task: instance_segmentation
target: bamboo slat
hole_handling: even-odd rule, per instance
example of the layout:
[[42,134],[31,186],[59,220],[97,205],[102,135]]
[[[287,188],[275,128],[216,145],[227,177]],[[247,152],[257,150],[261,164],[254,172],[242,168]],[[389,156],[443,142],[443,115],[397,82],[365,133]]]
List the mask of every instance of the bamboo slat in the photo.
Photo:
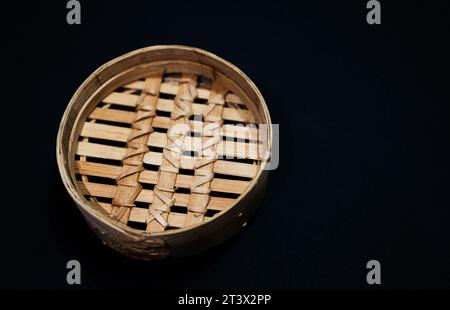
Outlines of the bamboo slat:
[[[217,144],[216,151],[220,158],[243,159],[259,160],[260,156],[258,153],[258,146],[239,142],[225,141]],[[89,156],[106,159],[119,160],[123,157],[126,152],[126,148],[118,147],[95,143],[87,142],[79,142],[76,153],[83,156]],[[195,151],[199,149],[201,145],[199,140],[196,144],[189,136],[183,143],[185,151]],[[165,145],[162,143],[168,141],[163,135],[152,135],[157,138],[149,144],[153,147],[163,148]],[[98,135],[86,136],[85,137],[95,138]]]
[[[162,83],[161,88],[161,93],[176,95],[178,91],[178,85],[176,85],[169,83]],[[143,85],[143,81],[135,81],[124,86],[124,88],[130,89],[134,89],[138,90],[142,89]],[[231,93],[226,96],[226,101],[229,102],[237,104],[243,104],[242,100],[237,96]],[[210,90],[206,89],[199,88],[198,91],[198,98],[203,99],[208,99],[210,95]]]
[[[102,101],[107,104],[111,104],[120,105],[128,107],[135,107],[135,103],[137,99],[138,95],[117,92],[113,92],[107,97]],[[243,123],[248,122],[252,122],[253,118],[247,110],[240,110],[233,108],[224,108],[223,115],[223,119],[231,121],[239,122]],[[157,110],[164,112],[173,112],[175,105],[173,100],[167,99],[159,98],[156,106]],[[204,107],[204,104],[192,103],[192,111],[194,115],[202,115],[202,111]]]
[[[181,213],[175,213],[173,212],[169,214],[167,221],[170,227],[181,228],[185,227],[186,215]],[[141,208],[133,208],[130,213],[129,220],[131,222],[141,223],[145,223],[148,216],[148,210]],[[111,213],[111,204],[99,202],[99,204],[106,212]],[[205,215],[205,222],[211,218]]]
[[[109,185],[100,183],[86,182],[81,182],[81,181],[76,184],[83,195],[96,197],[107,198],[113,198],[116,191],[117,185]],[[212,197],[208,205],[208,209],[214,210],[221,211],[225,209],[231,205],[234,201],[234,199],[221,197]],[[136,202],[153,203],[154,198],[153,191],[149,190],[143,189],[140,193],[136,198]],[[175,193],[174,195],[176,204],[174,205],[182,207],[187,207],[189,203],[189,194]]]
[[[96,176],[114,179],[120,174],[120,167],[112,165],[85,161],[75,161],[74,166],[77,173],[84,175]],[[220,160],[214,161],[213,169],[213,173],[248,178],[252,178],[256,175],[257,169],[257,165],[241,163],[232,163],[228,161]],[[150,152],[146,154],[143,162],[155,165],[160,166],[162,162],[162,153]],[[180,165],[181,169],[192,169],[195,159],[187,157],[182,157],[180,160]],[[146,158],[151,157],[147,155],[152,155],[154,156],[151,161],[146,161]],[[153,160],[154,157],[157,160]]]
[[[92,119],[99,120],[116,122],[120,123],[131,124],[135,117],[135,113],[131,112],[113,109],[96,108],[91,114],[90,117]],[[221,136],[232,138],[253,140],[254,142],[259,140],[258,132],[257,128],[241,126],[229,125],[223,125],[220,129]],[[155,116],[153,120],[153,127],[168,129],[170,126],[170,118],[161,116]],[[201,122],[195,121],[191,121],[190,125],[194,132],[198,132],[196,130],[198,127],[201,130],[202,126]]]

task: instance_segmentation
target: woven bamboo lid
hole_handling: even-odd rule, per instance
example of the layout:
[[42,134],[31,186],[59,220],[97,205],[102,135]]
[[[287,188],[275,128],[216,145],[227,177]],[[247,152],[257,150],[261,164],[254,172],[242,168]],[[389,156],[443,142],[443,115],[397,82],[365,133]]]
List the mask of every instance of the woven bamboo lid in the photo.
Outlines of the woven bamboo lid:
[[253,83],[236,67],[214,55],[199,49],[180,46],[155,46],[134,51],[103,65],[84,82],[73,96],[62,119],[57,142],[57,159],[63,182],[90,225],[105,243],[128,256],[147,259],[192,253],[219,243],[245,225],[248,218],[256,207],[257,197],[262,196],[271,141],[270,117],[263,98]]

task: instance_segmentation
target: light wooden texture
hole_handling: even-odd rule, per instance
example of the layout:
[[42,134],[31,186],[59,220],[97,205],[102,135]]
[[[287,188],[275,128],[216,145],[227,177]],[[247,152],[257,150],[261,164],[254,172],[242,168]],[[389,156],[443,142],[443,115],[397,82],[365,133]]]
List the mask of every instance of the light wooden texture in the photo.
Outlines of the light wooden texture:
[[[147,48],[128,54],[101,67],[77,91],[63,117],[58,135],[57,152],[58,165],[64,184],[91,226],[105,243],[130,257],[150,259],[197,251],[220,242],[238,230],[255,209],[251,203],[257,200],[265,183],[262,177],[261,165],[266,165],[266,153],[261,152],[272,134],[254,127],[244,127],[239,124],[247,125],[271,123],[262,98],[252,82],[235,67],[213,55],[197,49],[176,46]],[[219,125],[213,136],[204,129],[207,125]],[[205,152],[215,152],[220,158],[208,161]],[[172,129],[181,124],[188,130],[174,134]],[[175,140],[178,151],[169,155],[166,151],[173,148]]]
[[[253,143],[237,142],[227,140],[221,141],[216,145],[216,151],[220,157],[260,160],[261,156],[259,150],[258,144]],[[83,128],[81,135],[81,137],[102,139],[120,142],[126,142],[126,138],[123,134],[125,128],[115,129],[106,128],[107,125],[86,123]],[[103,158],[110,159],[121,158],[126,149],[123,147],[112,147],[107,145],[88,142],[78,144],[77,154],[80,155],[99,157],[94,155],[98,152],[112,152],[115,153]],[[153,132],[150,136],[148,146],[161,148],[165,147],[167,143],[167,138],[165,134],[157,132]],[[201,138],[188,136],[183,141],[183,149],[186,151],[195,151],[200,149],[202,145],[202,141]],[[84,152],[92,153],[92,155],[86,154],[80,154]],[[99,128],[103,128],[100,132]]]
[[[214,164],[217,159],[217,144],[221,142],[220,131],[222,121],[223,107],[225,103],[225,97],[227,90],[221,85],[217,81],[213,81],[212,88],[209,94],[208,103],[203,112],[205,123],[205,127],[202,133],[202,156],[194,163],[195,167],[194,177],[192,181],[190,201],[186,218],[185,226],[202,223],[204,220],[206,209],[210,199],[209,191],[214,190],[214,175]],[[239,188],[235,180],[234,185],[228,188],[233,189]],[[245,184],[244,189],[248,187]]]
[[[95,108],[89,117],[92,119],[109,121],[127,124],[131,124],[135,116],[135,112],[131,112],[114,109],[105,108]],[[259,141],[258,130],[256,127],[230,125],[226,124],[220,128],[220,135],[225,137],[241,139],[246,139],[254,141]],[[169,117],[155,116],[152,123],[153,127],[157,128],[168,129],[171,121]],[[194,132],[197,132],[197,128],[199,129],[203,128],[201,122],[191,121],[190,125]]]
[[[129,128],[90,122],[86,122],[83,127],[81,134],[82,137],[105,139],[108,140],[122,142],[126,142],[131,133],[132,129]],[[231,144],[233,138],[240,139],[250,139],[254,141],[247,144],[258,144],[254,142],[258,137],[254,135],[255,129],[247,129],[246,127],[236,126],[224,126],[219,128],[219,136],[223,136],[230,139],[228,139]],[[166,139],[166,135],[159,132],[153,132],[150,139],[147,141],[149,146],[161,147],[165,145]],[[187,146],[192,145],[199,144],[201,139],[197,138],[187,137]],[[197,122],[189,122],[189,126],[193,128],[198,127],[200,131],[206,124],[194,124]],[[155,119],[156,123],[161,119]],[[242,141],[237,143],[243,143]]]
[[[177,228],[181,228],[185,227],[186,215],[181,213],[170,212],[167,219],[169,226]],[[130,222],[145,223],[148,216],[148,210],[141,208],[132,208],[129,219]],[[111,204],[105,203],[100,202],[99,204],[106,212],[111,213]],[[209,217],[205,217],[204,223],[211,218]]]
[[[149,202],[149,209],[146,215],[147,231],[152,233],[164,231],[168,226],[172,227],[169,220],[172,205],[180,206],[178,199],[189,197],[189,201],[180,205],[188,209],[182,225],[178,222],[176,227],[186,227],[204,222],[206,210],[215,210],[214,203],[219,197],[211,197],[210,192],[239,195],[245,191],[258,170],[258,162],[244,163],[232,159],[239,158],[256,161],[260,158],[258,153],[260,144],[257,126],[222,124],[226,101],[233,106],[229,115],[240,115],[249,111],[238,108],[244,104],[237,95],[232,94],[215,79],[209,84],[210,89],[200,88],[197,82],[198,76],[191,74],[185,74],[180,77],[169,78],[164,82],[160,73],[144,80],[127,84],[122,92],[113,92],[103,99],[104,106],[94,108],[81,129],[80,135],[83,139],[77,145],[76,154],[80,156],[80,160],[74,162],[75,172],[82,176],[82,181],[95,189],[88,196],[95,201],[96,194],[103,194],[98,189],[112,188],[88,181],[87,177],[97,177],[116,180],[117,185],[112,204],[104,203],[115,217],[124,223],[133,222],[136,217],[132,217],[134,202]],[[139,133],[138,138],[140,152],[133,155],[133,165],[127,165],[123,159],[132,152],[136,153],[136,145],[130,147],[130,137],[134,137]],[[154,111],[170,101],[171,117],[155,115]],[[132,128],[136,125],[136,120],[145,121],[151,130],[144,132]],[[206,103],[198,104],[197,109],[202,118],[192,119],[196,99],[207,99]],[[147,190],[142,191],[142,184],[154,185],[155,189],[151,191],[152,198],[141,201],[143,195],[150,195]],[[143,102],[152,113],[142,120],[139,109]],[[101,160],[114,160],[124,166],[103,163],[91,162],[90,158],[97,158]],[[137,112],[115,109],[114,104],[137,109]],[[159,98],[158,93],[176,95],[173,100]],[[157,165],[158,171],[146,170],[141,164]],[[176,193],[177,187],[191,191],[189,195]],[[122,143],[123,147],[108,145],[108,141]],[[143,221],[144,212],[140,210],[139,224]],[[153,128],[164,128],[167,132],[156,132]],[[179,169],[190,170],[193,175],[180,172]],[[163,151],[149,151],[146,146],[159,149]],[[221,201],[229,201],[231,205],[235,198],[228,198]],[[120,207],[121,201],[128,203],[127,207]],[[215,174],[229,176],[230,179],[215,176]],[[182,125],[181,132],[171,134]],[[247,178],[247,180],[233,180],[234,177]],[[212,198],[214,207],[208,206]],[[187,151],[196,154],[183,155]],[[174,145],[178,152],[173,153]],[[97,123],[105,120],[107,124]]]
[[[88,182],[84,182],[80,181],[77,185],[83,195],[105,198],[113,198],[115,194],[117,187],[116,185],[110,185],[99,183]],[[207,208],[211,210],[221,211],[225,209],[236,200],[222,197],[211,197],[210,201]],[[153,203],[154,199],[154,195],[152,190],[143,189],[136,198],[136,202]],[[174,205],[182,207],[188,207],[190,194],[174,193],[176,204]]]
[[[75,171],[81,175],[101,177],[115,180],[122,171],[121,166],[116,166],[104,164],[81,161],[75,161]],[[211,181],[211,190],[214,191],[227,193],[240,194],[245,191],[250,182],[248,181],[233,180],[217,178],[213,178]],[[147,184],[156,184],[158,179],[158,174],[156,171],[144,170],[139,174],[138,181]],[[195,177],[190,175],[178,174],[177,173],[176,178],[175,187],[191,189],[191,184],[195,181]],[[134,184],[134,181],[128,181],[123,184]]]
[[[107,97],[103,101],[104,103],[111,104],[120,105],[130,107],[134,107],[138,96],[133,94],[129,94],[118,92],[113,92]],[[240,110],[233,108],[224,108],[223,115],[223,119],[231,121],[239,122],[243,123],[248,122],[253,122],[253,116],[246,110]],[[159,98],[157,104],[157,109],[164,112],[172,112],[175,107],[174,100]],[[202,115],[202,111],[204,107],[204,104],[192,103],[192,111],[194,115]]]
[[[148,152],[147,142],[150,134],[153,130],[152,123],[156,108],[156,102],[158,98],[160,86],[162,78],[162,73],[160,73],[146,78],[140,95],[137,100],[137,111],[134,119],[132,123],[132,129],[126,139],[128,148],[125,157],[122,158],[123,165],[121,174],[116,177],[116,182],[118,185],[115,196],[112,201],[112,207],[111,212],[112,216],[124,223],[128,222],[130,211],[134,204],[135,199],[142,189],[139,179],[143,169],[143,158],[145,153]],[[94,123],[85,123],[89,125]]]
[[[178,85],[176,84],[166,83],[162,83],[161,88],[161,93],[176,95],[178,92]],[[225,101],[232,103],[239,104],[243,104],[242,100],[237,96],[235,94],[229,93],[226,97]],[[135,81],[124,86],[124,88],[130,89],[141,90],[143,86],[143,82],[141,81]],[[210,90],[206,89],[198,88],[197,95],[198,98],[203,99],[209,99],[210,95]]]
[[[184,143],[188,132],[190,132],[190,125],[189,118],[192,114],[192,103],[197,95],[196,87],[197,83],[197,79],[196,75],[182,74],[183,84],[180,84],[175,100],[175,107],[173,108],[171,116],[172,120],[171,126],[168,130],[167,137],[171,136],[173,140],[166,139],[164,147],[168,148],[163,151],[163,160],[159,169],[157,182],[154,189],[159,191],[161,195],[155,195],[154,201],[148,210],[154,217],[147,222],[147,227],[146,231],[151,233],[163,231],[167,226],[166,220],[170,211],[170,207],[174,204],[173,193],[175,190],[175,184],[177,177],[181,156],[184,150]],[[181,127],[182,132],[174,132],[180,128]],[[166,170],[173,169],[174,171]],[[162,219],[158,218],[159,215]],[[175,149],[175,152],[171,151]]]

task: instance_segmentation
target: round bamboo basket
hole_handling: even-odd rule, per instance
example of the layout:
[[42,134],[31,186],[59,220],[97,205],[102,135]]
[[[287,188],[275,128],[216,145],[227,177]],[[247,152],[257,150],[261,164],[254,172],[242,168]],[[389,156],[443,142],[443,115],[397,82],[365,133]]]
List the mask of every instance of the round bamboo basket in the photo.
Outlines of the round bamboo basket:
[[57,139],[57,162],[64,185],[94,232],[111,248],[133,258],[148,260],[196,253],[220,243],[244,227],[257,207],[265,188],[272,137],[270,116],[262,95],[250,79],[232,64],[208,52],[196,48],[181,46],[153,46],[134,51],[117,58],[100,67],[80,86],[71,99],[61,121]]

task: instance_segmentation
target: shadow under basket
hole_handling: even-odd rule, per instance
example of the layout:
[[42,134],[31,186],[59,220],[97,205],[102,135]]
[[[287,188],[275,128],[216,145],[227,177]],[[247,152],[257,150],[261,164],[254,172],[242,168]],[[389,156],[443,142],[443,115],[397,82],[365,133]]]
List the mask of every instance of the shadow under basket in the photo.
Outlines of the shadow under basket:
[[180,46],[154,46],[134,51],[115,59],[100,67],[81,85],[72,98],[62,118],[57,139],[57,161],[62,180],[69,193],[93,230],[108,246],[130,257],[147,260],[192,254],[221,243],[245,226],[264,193],[272,138],[272,128],[268,110],[261,94],[248,77],[232,64],[208,52],[195,48]]

